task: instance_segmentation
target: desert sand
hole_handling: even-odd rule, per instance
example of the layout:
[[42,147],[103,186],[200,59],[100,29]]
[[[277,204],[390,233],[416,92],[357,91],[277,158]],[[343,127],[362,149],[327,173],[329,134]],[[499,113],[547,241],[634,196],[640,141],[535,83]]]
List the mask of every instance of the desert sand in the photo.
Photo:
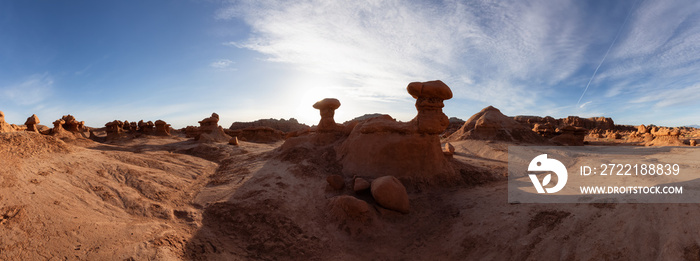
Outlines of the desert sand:
[[321,115],[318,126],[274,128],[279,122],[266,126],[263,121],[236,129],[222,129],[215,114],[200,121],[198,125],[174,131],[166,122],[108,122],[104,128],[88,128],[72,116],[55,121],[53,129],[41,125],[35,114],[22,126],[0,122],[0,228],[0,260],[652,260],[700,260],[700,212],[697,204],[508,204],[508,147],[528,145],[637,146],[642,158],[646,149],[673,146],[653,156],[666,159],[682,157],[688,168],[700,170],[699,147],[689,145],[700,138],[698,129],[619,126],[606,119],[507,117],[491,106],[476,113],[450,136],[448,125],[452,122],[442,113],[443,101],[453,95],[443,82],[410,83],[407,90],[416,100],[417,117],[409,122],[398,122],[386,114],[338,124],[332,116],[342,101],[331,99],[316,103]]

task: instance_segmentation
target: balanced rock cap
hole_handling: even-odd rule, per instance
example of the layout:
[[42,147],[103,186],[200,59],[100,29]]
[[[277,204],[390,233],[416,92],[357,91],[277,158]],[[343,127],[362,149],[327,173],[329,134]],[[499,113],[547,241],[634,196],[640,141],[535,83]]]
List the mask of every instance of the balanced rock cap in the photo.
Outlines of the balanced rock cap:
[[339,108],[341,104],[339,100],[334,98],[326,98],[317,102],[313,105],[313,108],[321,110],[322,109],[326,109],[326,108],[334,110]]
[[430,98],[439,98],[443,100],[452,99],[453,95],[450,89],[446,84],[439,80],[423,82],[413,82],[408,84],[407,89],[409,93],[413,98],[417,99],[421,97]]
[[38,117],[38,116],[35,115],[37,114],[34,114],[26,120],[25,125],[32,124],[36,124],[40,123],[40,121]]

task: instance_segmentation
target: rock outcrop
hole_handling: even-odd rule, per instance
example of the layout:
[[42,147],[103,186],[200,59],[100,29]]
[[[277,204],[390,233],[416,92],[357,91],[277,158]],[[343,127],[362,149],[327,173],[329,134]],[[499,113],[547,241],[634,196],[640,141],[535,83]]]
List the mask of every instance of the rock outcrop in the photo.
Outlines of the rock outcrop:
[[680,139],[680,130],[675,128],[672,129],[664,127],[660,128],[656,127],[653,127],[650,132],[654,139],[644,144],[647,146],[681,146],[685,145]]
[[504,115],[496,107],[488,106],[469,118],[460,129],[447,138],[447,141],[455,141],[472,139],[473,140],[496,140],[512,142],[518,142],[534,144],[546,144],[547,140],[529,128],[510,118]]
[[585,128],[570,126],[566,126],[560,129],[560,134],[550,140],[560,145],[575,146],[584,146],[584,141],[587,131]]
[[25,121],[26,131],[37,132],[39,132],[39,130],[37,126],[40,122],[39,118],[35,115],[37,114],[34,114],[31,116]]
[[543,125],[550,125],[553,129],[562,128],[566,126],[570,126],[584,128],[592,132],[614,130],[623,131],[621,130],[629,131],[628,127],[615,125],[613,120],[611,118],[601,117],[581,118],[577,116],[570,116],[566,118],[556,119],[549,116],[544,117],[534,116],[516,116],[512,119],[534,130],[536,124]]
[[455,174],[442,150],[439,136],[447,127],[449,123],[447,116],[442,113],[443,99],[451,97],[451,92],[447,86],[439,80],[425,83],[410,83],[406,90],[417,100],[416,105],[419,114],[410,122],[399,122],[388,115],[375,117],[349,125],[352,129],[347,137],[337,149],[337,156],[342,166],[342,171],[345,176],[359,176],[378,177],[388,175],[404,178],[415,179],[427,181],[443,179],[453,179]]
[[212,113],[211,117],[206,118],[199,122],[200,125],[197,131],[199,133],[195,138],[197,141],[206,143],[219,142],[229,142],[232,138],[231,136],[227,135],[222,127],[218,125],[219,115],[215,113]]
[[5,132],[13,132],[16,130],[11,125],[6,122],[5,121],[5,115],[1,110],[0,112],[0,133]]
[[62,139],[88,138],[84,133],[87,129],[84,125],[84,121],[77,121],[75,117],[71,115],[66,115],[59,119],[53,122],[54,126],[49,133],[49,134]]
[[371,183],[371,194],[378,204],[385,208],[397,211],[406,214],[410,212],[410,202],[405,188],[401,182],[396,178],[392,176],[384,176],[374,179]]
[[[137,125],[138,127],[138,132],[142,134],[149,135],[153,135],[155,132],[155,124],[151,121],[145,122],[142,120],[140,120]],[[121,125],[123,126],[123,122]]]
[[326,98],[317,102],[312,106],[320,111],[321,118],[317,127],[316,130],[320,132],[330,132],[335,131],[342,130],[342,126],[340,126],[335,122],[334,117],[335,110],[341,106],[340,101],[334,98]]
[[269,127],[248,127],[248,128],[236,130],[225,130],[226,134],[233,137],[237,137],[243,141],[259,143],[273,143],[284,139],[285,136],[283,132]]
[[302,130],[306,130],[310,128],[310,126],[303,124],[299,123],[296,119],[290,118],[289,120],[281,119],[263,119],[251,122],[235,122],[230,126],[229,130],[239,130],[248,128],[253,127],[268,127],[285,133],[294,132]]
[[448,86],[441,81],[437,81],[421,82],[413,82],[408,85],[407,90],[410,95],[416,99],[415,106],[418,112],[417,116],[410,122],[415,122],[417,129],[417,133],[424,134],[438,135],[445,131],[449,124],[449,118],[441,111],[444,106],[443,100],[451,99],[453,94]]
[[[170,127],[171,125],[162,120],[157,120],[155,123],[155,135],[158,136],[170,136]],[[131,126],[125,123],[124,126],[129,126],[130,129],[130,127]]]

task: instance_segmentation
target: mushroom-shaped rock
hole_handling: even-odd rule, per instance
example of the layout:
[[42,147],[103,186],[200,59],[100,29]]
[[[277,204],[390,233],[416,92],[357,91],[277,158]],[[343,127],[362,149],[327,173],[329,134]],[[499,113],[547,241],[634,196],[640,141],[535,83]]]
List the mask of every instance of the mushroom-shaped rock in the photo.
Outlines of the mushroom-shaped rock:
[[66,122],[62,119],[59,119],[53,122],[54,127],[51,132],[51,134],[56,134],[61,133],[66,130],[64,130],[63,126],[65,123]]
[[157,120],[155,123],[156,132],[156,136],[170,136],[170,124],[167,124],[165,121],[161,120]]
[[450,89],[446,84],[439,80],[434,81],[422,82],[412,82],[407,86],[407,90],[416,101],[415,106],[418,112],[418,114],[413,120],[417,126],[418,132],[425,134],[442,134],[449,125],[449,118],[441,111],[444,106],[443,100],[452,99],[452,93]]
[[401,212],[405,214],[409,213],[410,205],[406,190],[402,183],[396,178],[392,176],[383,176],[372,181],[371,186],[371,194],[378,204],[385,208]]
[[144,134],[153,134],[155,125],[152,121],[145,122],[142,120],[141,119],[138,123],[138,127],[140,132]]
[[318,131],[322,132],[338,130],[338,126],[334,120],[334,114],[335,110],[339,108],[341,104],[339,100],[334,98],[326,98],[317,102],[313,106],[314,108],[320,110],[321,119],[318,125]]
[[217,129],[218,127],[219,115],[215,113],[212,113],[211,117],[206,118],[201,121],[199,121],[200,127],[199,131],[202,133],[211,133]]
[[29,131],[38,132],[36,125],[40,123],[40,121],[36,114],[34,114],[30,117],[26,119],[25,124],[27,128],[26,130]]
[[65,130],[76,133],[82,131],[82,126],[80,122],[76,120],[75,116],[70,115],[66,115],[62,117],[62,120],[64,120],[63,127]]

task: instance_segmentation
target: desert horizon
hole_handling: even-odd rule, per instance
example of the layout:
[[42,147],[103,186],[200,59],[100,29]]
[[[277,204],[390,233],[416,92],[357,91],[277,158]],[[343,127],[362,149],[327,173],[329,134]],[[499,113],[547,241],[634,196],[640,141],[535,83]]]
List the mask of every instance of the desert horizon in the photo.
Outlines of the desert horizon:
[[540,1],[414,1],[235,0],[115,1],[9,1],[0,1],[0,255],[0,260],[653,260],[700,260],[700,135],[700,1]]

